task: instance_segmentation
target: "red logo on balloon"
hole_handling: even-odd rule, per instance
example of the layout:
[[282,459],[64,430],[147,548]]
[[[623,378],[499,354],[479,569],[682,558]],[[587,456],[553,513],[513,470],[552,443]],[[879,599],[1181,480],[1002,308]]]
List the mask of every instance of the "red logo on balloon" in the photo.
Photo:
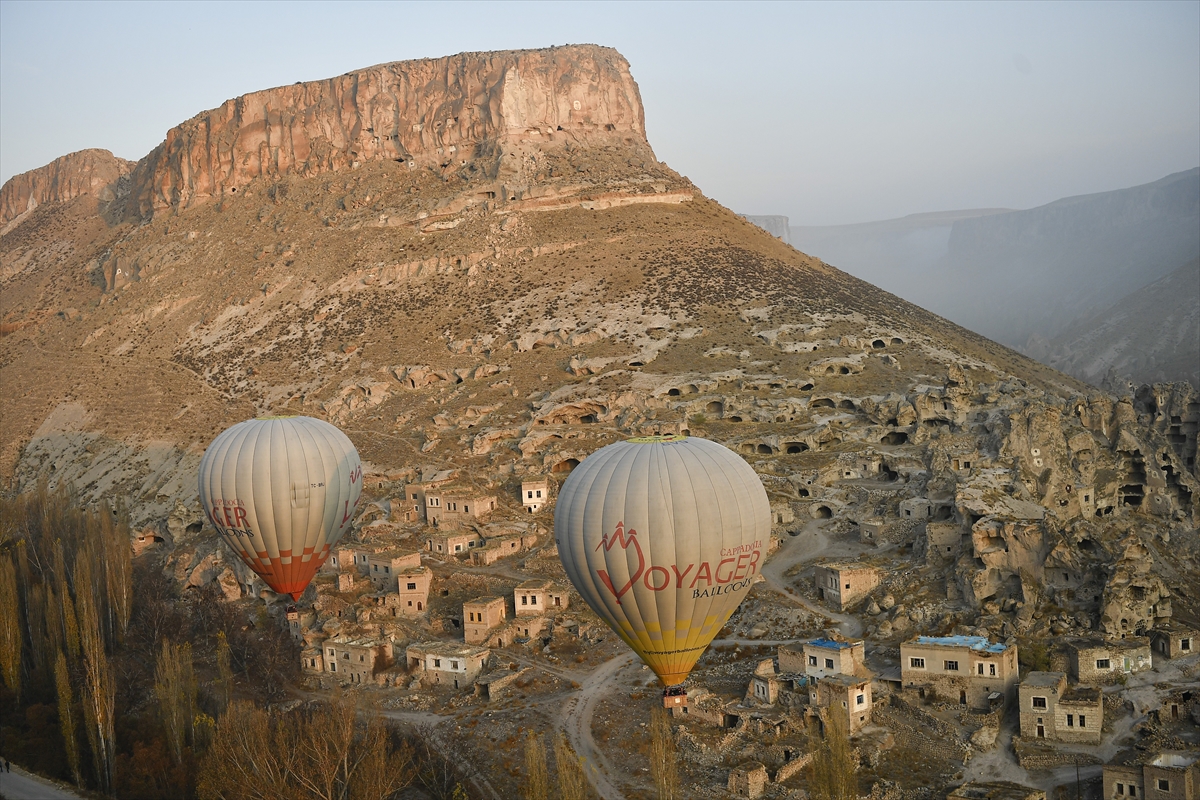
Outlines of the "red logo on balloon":
[[611,538],[606,534],[602,535],[602,542],[596,547],[597,552],[602,546],[608,553],[614,546],[619,545],[622,550],[627,550],[631,545],[636,552],[638,559],[638,568],[631,576],[628,582],[618,590],[613,584],[609,574],[606,570],[597,570],[598,575],[604,584],[615,596],[619,605],[623,595],[628,592],[641,576],[645,567],[645,560],[639,544],[636,538],[637,534],[636,530],[630,529],[626,532],[622,522],[618,522],[616,529]]

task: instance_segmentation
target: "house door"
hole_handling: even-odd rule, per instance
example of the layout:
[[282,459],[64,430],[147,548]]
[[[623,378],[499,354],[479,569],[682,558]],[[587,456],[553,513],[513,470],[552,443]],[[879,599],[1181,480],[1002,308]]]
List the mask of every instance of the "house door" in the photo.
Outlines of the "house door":
[[1045,729],[1044,725],[1037,725],[1037,738],[1045,738]]
[[967,698],[965,690],[960,690],[960,698],[959,703],[963,705],[967,704]]
[[1178,705],[1173,704],[1171,707],[1171,716],[1173,720],[1177,720],[1179,717],[1178,709]]

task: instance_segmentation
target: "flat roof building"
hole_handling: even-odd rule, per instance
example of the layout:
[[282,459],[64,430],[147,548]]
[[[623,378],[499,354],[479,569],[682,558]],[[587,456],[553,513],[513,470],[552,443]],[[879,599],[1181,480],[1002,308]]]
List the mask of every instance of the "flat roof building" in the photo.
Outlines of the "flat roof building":
[[865,671],[865,645],[862,640],[846,641],[822,637],[807,641],[781,645],[778,650],[780,672],[804,674],[815,679],[835,674],[858,675]]
[[514,605],[517,616],[535,615],[566,610],[569,605],[569,599],[566,591],[554,585],[551,581],[544,579],[532,579],[519,584],[514,591]]
[[1030,672],[1019,686],[1020,731],[1023,738],[1082,744],[1100,744],[1102,736],[1101,728],[1103,720],[1103,696],[1097,687],[1068,687],[1065,674],[1058,672]]
[[486,648],[448,642],[427,642],[410,645],[406,650],[406,660],[410,670],[422,672],[424,681],[436,685],[451,685],[455,688],[464,688],[473,684],[474,680],[485,668],[490,657],[490,650]]
[[486,642],[490,631],[504,623],[507,617],[505,598],[495,596],[489,596],[473,599],[463,604],[463,615],[464,641],[469,644],[480,644]]
[[919,636],[901,644],[901,679],[903,688],[915,690],[923,697],[930,689],[947,702],[955,702],[982,710],[990,709],[995,698],[1010,702],[1015,699],[1019,671],[1016,646],[990,642],[987,638],[979,636],[950,636],[942,637]]
[[845,611],[862,601],[880,583],[880,572],[877,568],[860,564],[838,563],[834,564],[819,565],[815,568],[814,579],[819,598],[833,606],[839,611]]

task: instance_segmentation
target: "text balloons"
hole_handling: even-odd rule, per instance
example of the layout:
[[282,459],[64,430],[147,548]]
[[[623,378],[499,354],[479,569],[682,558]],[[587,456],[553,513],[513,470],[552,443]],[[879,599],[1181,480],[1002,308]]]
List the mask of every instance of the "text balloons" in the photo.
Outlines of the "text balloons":
[[348,438],[333,425],[310,417],[294,416],[251,419],[228,428],[213,441],[201,460],[199,472],[199,495],[205,514],[233,551],[276,592],[289,594],[298,599],[335,544],[350,527],[362,490],[362,468],[358,453]]
[[555,509],[555,538],[565,571],[582,597],[651,668],[667,687],[680,684],[741,602],[761,569],[771,528],[770,505],[759,477],[741,457],[715,442],[699,438],[658,436],[626,440],[600,449],[577,466],[561,487]]

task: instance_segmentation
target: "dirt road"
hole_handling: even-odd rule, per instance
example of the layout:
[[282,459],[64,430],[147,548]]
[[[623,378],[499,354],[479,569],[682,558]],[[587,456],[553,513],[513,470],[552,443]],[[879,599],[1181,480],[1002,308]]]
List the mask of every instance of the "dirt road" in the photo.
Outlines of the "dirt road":
[[80,796],[49,782],[45,779],[27,772],[14,765],[11,772],[0,771],[0,796],[8,800],[80,800]]
[[813,520],[805,525],[798,535],[785,539],[776,552],[762,567],[762,576],[782,596],[815,614],[826,616],[836,621],[840,632],[848,637],[857,637],[861,635],[863,627],[861,622],[853,616],[838,613],[810,601],[792,592],[791,582],[784,574],[797,565],[809,562],[826,555],[857,555],[861,551],[841,543],[832,543],[829,536],[823,531],[826,520]]
[[575,751],[583,760],[589,782],[602,800],[625,800],[622,791],[609,777],[613,772],[610,764],[595,742],[592,732],[592,720],[598,701],[611,693],[611,686],[621,671],[634,663],[636,656],[631,652],[613,658],[596,669],[583,682],[582,686],[564,706],[562,714],[562,725]]

